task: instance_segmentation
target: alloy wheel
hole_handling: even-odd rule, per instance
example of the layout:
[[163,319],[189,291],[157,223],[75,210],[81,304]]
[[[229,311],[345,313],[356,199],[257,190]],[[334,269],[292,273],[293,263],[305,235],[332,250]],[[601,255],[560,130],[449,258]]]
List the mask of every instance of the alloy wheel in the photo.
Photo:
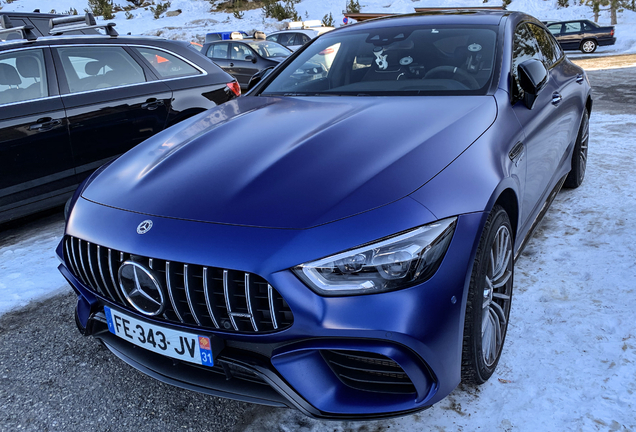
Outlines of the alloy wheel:
[[595,51],[596,45],[594,41],[588,40],[583,43],[582,50],[586,53],[591,53]]
[[512,285],[513,258],[511,234],[507,226],[500,226],[491,244],[488,266],[483,294],[481,335],[482,345],[482,353],[484,364],[490,367],[496,362],[503,345],[510,308]]
[[582,128],[582,134],[580,140],[579,165],[579,179],[581,183],[585,175],[587,161],[588,151],[589,129],[589,119],[585,116],[585,122]]

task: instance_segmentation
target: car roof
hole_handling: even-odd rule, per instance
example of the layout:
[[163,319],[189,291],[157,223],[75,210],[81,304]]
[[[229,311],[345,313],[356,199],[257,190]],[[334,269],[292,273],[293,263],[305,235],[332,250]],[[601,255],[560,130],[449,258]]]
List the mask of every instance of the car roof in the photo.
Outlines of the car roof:
[[477,24],[480,25],[498,25],[504,17],[512,15],[527,15],[520,12],[516,12],[503,10],[467,10],[448,10],[419,12],[406,14],[392,15],[368,20],[358,23],[341,27],[335,30],[340,32],[359,28],[359,26],[383,28],[386,27],[416,25],[428,24],[453,25]]
[[127,35],[109,36],[101,35],[67,35],[47,36],[39,37],[35,40],[29,41],[22,39],[9,40],[4,42],[0,42],[0,50],[13,49],[20,47],[42,46],[55,45],[80,44],[144,44],[152,43],[158,45],[164,44],[174,46],[175,42],[178,42],[155,36],[133,36]]

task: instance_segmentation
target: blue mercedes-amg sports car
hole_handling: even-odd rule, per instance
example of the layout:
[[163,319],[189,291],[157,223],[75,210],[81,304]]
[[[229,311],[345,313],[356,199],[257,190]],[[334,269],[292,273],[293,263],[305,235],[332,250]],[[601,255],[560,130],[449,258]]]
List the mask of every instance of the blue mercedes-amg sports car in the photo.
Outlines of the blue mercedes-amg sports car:
[[[589,83],[583,70],[570,62],[541,22],[523,13],[463,11],[395,16],[341,28],[314,39],[265,76],[245,96],[208,111],[152,137],[91,176],[70,201],[65,236],[59,246],[60,270],[78,294],[76,321],[81,332],[99,339],[122,360],[159,380],[199,392],[264,404],[295,407],[311,416],[327,418],[370,418],[403,414],[427,407],[447,396],[461,381],[480,384],[489,378],[499,362],[509,322],[515,260],[561,187],[579,187],[585,175],[591,102]],[[311,79],[300,79],[309,64],[320,64],[324,71]]]

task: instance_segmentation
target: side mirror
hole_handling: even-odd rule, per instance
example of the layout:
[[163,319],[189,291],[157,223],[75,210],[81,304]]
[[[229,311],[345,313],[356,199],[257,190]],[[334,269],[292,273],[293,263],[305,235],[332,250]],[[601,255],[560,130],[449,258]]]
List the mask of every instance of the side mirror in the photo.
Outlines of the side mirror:
[[251,77],[249,81],[247,90],[248,92],[254,87],[273,70],[274,66],[271,66],[258,72]]
[[246,55],[248,56],[245,56],[244,60],[249,61],[253,62],[251,63],[256,63],[257,61],[257,59],[255,57],[251,55]]
[[548,78],[548,74],[547,70],[542,62],[536,59],[529,59],[519,65],[517,69],[519,80],[519,84],[525,93],[524,98],[524,102],[529,109],[532,109],[537,96],[547,83]]

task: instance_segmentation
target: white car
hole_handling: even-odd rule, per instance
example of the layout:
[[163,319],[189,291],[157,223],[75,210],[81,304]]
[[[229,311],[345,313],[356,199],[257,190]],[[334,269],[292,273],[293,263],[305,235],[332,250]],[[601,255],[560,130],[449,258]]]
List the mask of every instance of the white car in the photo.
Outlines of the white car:
[[320,34],[333,30],[335,28],[323,26],[320,21],[306,21],[302,22],[294,22],[288,23],[288,29],[272,33],[266,37],[266,40],[276,42],[294,51]]

